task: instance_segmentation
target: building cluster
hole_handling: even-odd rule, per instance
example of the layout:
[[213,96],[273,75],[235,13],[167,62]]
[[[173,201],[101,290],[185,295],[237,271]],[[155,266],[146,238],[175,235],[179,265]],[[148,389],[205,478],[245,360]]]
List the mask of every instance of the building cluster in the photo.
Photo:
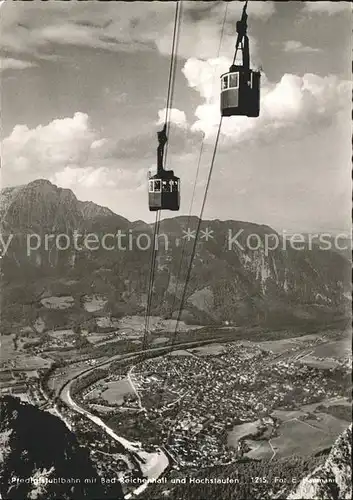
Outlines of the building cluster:
[[144,361],[134,368],[134,384],[139,394],[143,410],[132,418],[125,418],[119,422],[118,432],[130,439],[140,440],[151,445],[164,443],[167,450],[178,466],[205,466],[229,463],[240,451],[228,445],[228,433],[234,426],[261,418],[264,423],[275,408],[294,408],[298,405],[308,404],[325,398],[340,395],[340,390],[334,380],[326,376],[326,372],[286,359],[275,361],[276,356],[269,352],[264,352],[255,346],[234,343],[226,345],[224,352],[219,354],[199,355],[193,353],[170,357],[161,357]]
[[[265,350],[250,342],[234,342],[223,345],[222,351],[193,350],[172,356],[162,356],[142,361],[132,366],[127,363],[113,363],[105,371],[100,378],[74,392],[74,399],[89,411],[97,414],[120,435],[132,441],[141,441],[148,452],[162,445],[175,467],[192,466],[203,467],[226,464],[245,451],[230,445],[229,432],[239,424],[261,420],[261,435],[253,435],[253,439],[266,439],[266,435],[271,433],[274,425],[270,416],[275,409],[294,409],[303,405],[342,395],[344,389],[330,371],[306,365],[290,350],[279,355]],[[79,434],[82,442],[87,442],[91,449],[101,475],[113,473],[113,469],[121,475],[130,474],[135,468],[123,460],[121,451],[113,450],[113,441],[103,431],[97,438],[97,426],[64,405],[60,405],[61,414]],[[40,383],[40,374],[38,370],[19,370],[8,368],[0,372],[0,388],[2,394],[11,394],[42,408],[50,405]],[[116,400],[111,396],[114,392],[110,391],[109,402],[104,394],[111,383],[123,381],[122,388],[116,388]],[[89,366],[95,367],[96,359],[84,362]],[[59,378],[65,374],[59,369],[56,373]],[[126,390],[126,382],[130,383],[131,391]],[[346,367],[346,360],[342,360],[342,370]]]
[[10,395],[18,398],[25,402],[41,407],[46,404],[46,399],[39,382],[40,375],[37,370],[29,370],[5,369],[0,372],[0,391],[1,395]]

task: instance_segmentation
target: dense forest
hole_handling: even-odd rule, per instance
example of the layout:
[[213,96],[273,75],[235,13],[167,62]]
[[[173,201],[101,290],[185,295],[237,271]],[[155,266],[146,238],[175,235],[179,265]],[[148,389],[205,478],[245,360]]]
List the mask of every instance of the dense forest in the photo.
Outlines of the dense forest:
[[[285,499],[288,495],[299,483],[301,479],[315,468],[324,462],[326,456],[314,457],[294,457],[270,461],[266,460],[258,460],[242,459],[238,462],[230,465],[190,471],[185,473],[172,470],[167,477],[168,483],[152,485],[145,494],[140,497],[141,500],[159,500],[164,497],[173,500],[232,500],[239,499],[244,500],[265,499],[276,495],[276,499]],[[186,478],[186,482],[176,484],[175,480]],[[240,482],[233,482],[236,478]]]

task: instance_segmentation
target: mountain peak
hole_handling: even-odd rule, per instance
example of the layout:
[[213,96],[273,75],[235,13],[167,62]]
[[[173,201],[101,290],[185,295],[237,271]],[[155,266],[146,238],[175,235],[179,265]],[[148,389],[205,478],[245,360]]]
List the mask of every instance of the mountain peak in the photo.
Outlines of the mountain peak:
[[25,186],[29,187],[36,186],[50,186],[58,188],[57,187],[57,186],[52,183],[47,179],[41,178],[42,179],[37,179],[28,183],[27,185],[22,185]]
[[65,231],[81,228],[84,220],[89,221],[105,219],[117,219],[118,223],[124,225],[129,224],[128,220],[119,216],[107,207],[101,206],[91,201],[79,201],[71,189],[59,187],[46,179],[37,179],[23,185],[5,188],[0,191],[1,221],[5,229],[29,229],[33,230],[43,228],[47,230],[60,229]]

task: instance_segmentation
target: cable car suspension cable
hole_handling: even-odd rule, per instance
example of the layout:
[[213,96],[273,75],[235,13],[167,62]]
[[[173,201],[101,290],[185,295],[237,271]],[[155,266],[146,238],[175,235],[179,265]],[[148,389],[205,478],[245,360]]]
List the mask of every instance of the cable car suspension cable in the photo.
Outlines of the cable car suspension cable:
[[[166,134],[169,138],[170,128],[170,117],[171,113],[175,87],[175,80],[177,65],[177,54],[179,43],[180,28],[182,16],[182,0],[177,2],[174,26],[173,39],[172,50],[172,54],[169,77],[170,84],[168,90],[167,104],[166,111],[165,120]],[[164,164],[166,164],[167,160],[169,142],[167,141],[164,156]]]
[[221,116],[218,128],[216,139],[209,172],[206,185],[204,196],[196,230],[194,242],[189,265],[187,272],[187,275],[183,291],[183,293],[178,313],[177,322],[175,327],[174,336],[174,340],[175,340],[178,328],[180,322],[181,316],[185,301],[187,288],[190,278],[192,267],[193,262],[196,252],[197,240],[200,230],[204,211],[211,179],[215,161],[216,155],[220,134],[222,122],[222,118]]
[[[189,227],[192,209],[194,201],[196,188],[203,151],[204,146],[205,134],[204,134],[202,139],[198,161],[193,188],[187,223],[187,227]],[[181,271],[184,257],[185,253],[186,241],[184,238],[182,248],[181,258],[179,262],[179,267],[176,279],[175,292],[171,310],[171,316],[173,314],[176,298],[176,293],[179,287]],[[229,4],[227,1],[226,3],[221,31],[220,40],[217,53],[217,59],[219,58],[222,45],[225,27],[227,16]],[[214,76],[217,74],[215,69]]]
[[[203,151],[204,146],[205,134],[204,132],[201,144],[200,150],[194,182],[193,186],[193,190],[191,198],[187,223],[188,228],[190,224],[191,214],[194,202],[196,189],[199,173]],[[179,266],[177,274],[176,279],[175,291],[171,309],[170,310],[170,314],[172,317],[177,296],[177,292],[179,287],[180,281],[181,272],[183,264],[185,254],[186,244],[186,239],[183,239],[183,241],[181,253],[181,257],[179,262]],[[228,10],[229,4],[227,1],[226,4],[225,9],[221,31],[220,40],[217,53],[217,59],[219,58],[223,40],[224,33]],[[216,69],[215,69],[213,77],[215,77],[216,73]]]
[[[194,241],[187,273],[182,295],[179,308],[175,327],[172,340],[167,357],[167,366],[175,343],[178,331],[178,327],[181,319],[181,315],[184,307],[186,296],[187,289],[191,274],[193,262],[195,255],[196,251],[197,241],[199,235],[204,211],[213,170],[216,156],[222,123],[223,116],[220,120],[216,137],[212,158],[205,189],[204,196],[196,230],[195,237]],[[160,400],[161,401],[164,389],[165,390],[168,371],[166,367],[166,372],[162,387],[162,391],[161,395]]]
[[181,1],[177,1],[174,23],[173,35],[172,44],[171,55],[171,59],[169,73],[169,78],[166,109],[165,118],[165,123],[167,127],[167,134],[169,131],[169,124],[171,105],[173,99],[174,87],[175,74],[176,64],[176,57],[179,40],[179,34],[181,19]]
[[150,316],[152,301],[153,291],[153,287],[155,272],[156,257],[157,255],[156,241],[158,236],[160,224],[160,211],[157,211],[156,216],[154,227],[151,256],[150,267],[149,283],[147,301],[146,309],[145,314],[145,323],[144,334],[142,344],[142,351],[146,349],[147,345],[147,337],[149,332],[150,320]]
[[[171,58],[169,74],[165,122],[164,128],[169,130],[169,115],[173,98],[174,91],[176,50],[178,46],[181,15],[180,17],[180,7],[181,1],[177,1],[174,23]],[[153,288],[156,258],[157,254],[156,241],[158,237],[161,216],[160,211],[157,211],[154,227],[150,267],[149,283],[146,309],[145,314],[145,320],[144,333],[142,343],[142,351],[146,349],[147,343],[147,338],[149,331],[151,307],[152,303]]]

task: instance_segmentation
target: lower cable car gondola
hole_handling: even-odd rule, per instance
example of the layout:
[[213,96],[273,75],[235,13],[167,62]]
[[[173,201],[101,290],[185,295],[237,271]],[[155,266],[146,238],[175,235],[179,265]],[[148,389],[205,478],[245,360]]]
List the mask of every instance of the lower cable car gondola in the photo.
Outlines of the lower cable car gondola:
[[[247,1],[243,10],[241,21],[237,21],[237,31],[238,35],[233,63],[228,72],[221,75],[221,96],[220,100],[221,116],[227,117],[234,116],[239,116],[258,117],[260,112],[260,79],[261,75],[260,71],[250,69],[249,40],[247,34],[247,16],[246,11]],[[235,61],[239,47],[242,52],[242,64],[236,65]]]
[[164,170],[163,165],[163,161],[164,147],[167,141],[166,130],[166,125],[158,135],[159,145],[157,151],[157,173],[149,177],[148,183],[149,189],[149,211],[167,210],[178,211],[180,207],[180,179],[174,175],[173,170]]
[[180,206],[180,179],[174,175],[174,171],[164,171],[161,176],[159,173],[149,178],[149,207],[150,211],[167,210],[178,211]]

